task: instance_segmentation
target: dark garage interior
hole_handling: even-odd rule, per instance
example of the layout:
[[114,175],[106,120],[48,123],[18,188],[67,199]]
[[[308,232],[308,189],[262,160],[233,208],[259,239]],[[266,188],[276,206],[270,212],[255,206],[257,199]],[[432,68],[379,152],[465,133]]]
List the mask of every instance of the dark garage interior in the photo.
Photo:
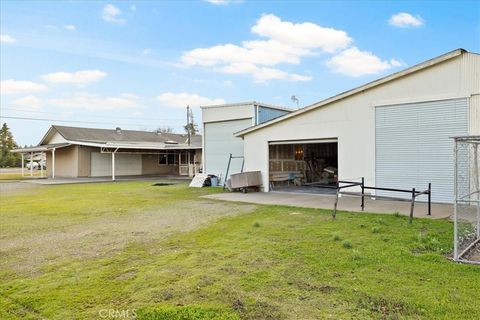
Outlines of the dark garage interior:
[[286,142],[270,143],[269,148],[269,179],[271,191],[287,191],[309,193],[332,193],[338,179],[338,142],[328,141],[330,142],[304,142],[290,143]]

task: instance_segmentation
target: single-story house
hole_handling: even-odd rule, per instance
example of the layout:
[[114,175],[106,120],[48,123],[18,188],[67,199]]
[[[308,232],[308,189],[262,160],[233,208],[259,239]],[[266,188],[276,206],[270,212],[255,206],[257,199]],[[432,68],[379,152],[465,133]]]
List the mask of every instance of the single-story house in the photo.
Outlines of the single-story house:
[[230,154],[234,157],[231,162],[228,175],[241,172],[243,164],[243,139],[234,136],[234,133],[253,126],[260,124],[291,112],[292,110],[287,108],[255,102],[250,102],[205,106],[201,107],[202,113],[203,145],[203,172],[205,173],[217,175],[222,183],[224,180],[229,160]]
[[184,134],[127,130],[117,128],[113,130],[52,125],[37,146],[12,150],[24,154],[42,153],[46,155],[48,176],[52,178],[59,177],[102,177],[111,176],[114,181],[117,176],[171,175],[176,176],[193,176],[201,170],[202,148],[202,136],[194,135],[190,138]]
[[[430,182],[432,186],[432,202],[453,202],[454,165],[452,136],[480,134],[480,55],[458,49],[334,96],[269,121],[240,130],[234,136],[244,140],[245,171],[262,171],[263,191],[269,191],[281,175],[288,176],[296,182],[289,185],[332,185],[337,179],[347,180],[365,176],[365,185],[380,187],[425,190]],[[208,128],[204,136],[205,142],[210,140]],[[225,148],[227,154],[232,148]]]

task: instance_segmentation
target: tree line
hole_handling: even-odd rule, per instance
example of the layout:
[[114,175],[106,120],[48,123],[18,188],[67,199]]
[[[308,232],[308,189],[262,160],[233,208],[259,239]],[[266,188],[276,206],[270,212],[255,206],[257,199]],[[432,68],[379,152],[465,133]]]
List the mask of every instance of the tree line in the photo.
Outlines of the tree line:
[[17,153],[12,153],[11,150],[19,147],[18,146],[14,139],[12,134],[9,128],[4,122],[0,130],[0,168],[13,167],[21,167],[21,155]]

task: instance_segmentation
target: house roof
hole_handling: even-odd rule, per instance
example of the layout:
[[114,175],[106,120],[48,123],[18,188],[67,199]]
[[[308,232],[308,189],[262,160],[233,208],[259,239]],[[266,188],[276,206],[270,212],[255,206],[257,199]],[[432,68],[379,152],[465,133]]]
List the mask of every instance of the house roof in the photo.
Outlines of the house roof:
[[174,147],[183,148],[202,148],[202,137],[199,135],[192,136],[190,145],[188,145],[188,138],[186,134],[160,133],[147,131],[107,129],[89,128],[52,125],[40,142],[38,146],[48,145],[52,136],[57,132],[65,139],[67,143],[83,145],[98,146],[125,147],[145,149],[145,148],[162,149],[170,149]]
[[58,143],[54,144],[47,144],[35,146],[31,147],[19,148],[12,150],[11,151],[15,153],[38,152],[42,152],[49,151],[53,149],[56,149],[64,147],[71,145],[70,143]]
[[389,75],[336,95],[303,108],[258,125],[250,127],[236,133],[235,136],[240,137],[263,128],[274,124],[300,115],[324,106],[333,102],[343,99],[372,88],[425,69],[468,52],[465,50],[460,48],[423,62],[401,71]]

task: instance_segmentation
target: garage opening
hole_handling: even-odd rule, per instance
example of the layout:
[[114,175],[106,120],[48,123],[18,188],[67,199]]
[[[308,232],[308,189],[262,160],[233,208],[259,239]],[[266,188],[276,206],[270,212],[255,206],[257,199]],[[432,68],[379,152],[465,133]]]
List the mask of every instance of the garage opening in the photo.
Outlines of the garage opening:
[[269,143],[269,177],[270,189],[273,191],[286,191],[306,193],[335,193],[335,188],[338,177],[338,143],[336,139],[327,139],[329,140],[272,142]]

